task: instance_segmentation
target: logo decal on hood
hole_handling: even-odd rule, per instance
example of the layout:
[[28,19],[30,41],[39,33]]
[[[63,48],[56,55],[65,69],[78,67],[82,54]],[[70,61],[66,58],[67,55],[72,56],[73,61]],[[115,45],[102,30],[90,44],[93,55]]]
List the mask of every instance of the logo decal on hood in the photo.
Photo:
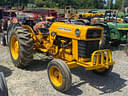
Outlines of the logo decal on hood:
[[57,29],[65,31],[69,31],[69,32],[73,30],[66,28],[62,28],[60,27]]

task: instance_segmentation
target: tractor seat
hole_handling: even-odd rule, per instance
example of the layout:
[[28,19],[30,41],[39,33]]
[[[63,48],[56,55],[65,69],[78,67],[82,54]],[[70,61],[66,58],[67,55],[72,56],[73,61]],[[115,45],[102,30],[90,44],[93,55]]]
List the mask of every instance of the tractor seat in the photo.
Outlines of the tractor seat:
[[43,35],[49,35],[49,29],[47,28],[38,28],[38,29],[42,34]]

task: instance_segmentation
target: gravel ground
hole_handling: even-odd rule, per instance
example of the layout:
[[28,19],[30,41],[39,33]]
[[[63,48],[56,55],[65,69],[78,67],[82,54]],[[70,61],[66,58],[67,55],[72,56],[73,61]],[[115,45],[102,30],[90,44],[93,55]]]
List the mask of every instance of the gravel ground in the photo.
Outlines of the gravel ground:
[[79,95],[82,96],[128,96],[128,58],[124,53],[123,51],[117,50],[113,51],[113,57],[116,62],[116,63],[113,69],[112,73],[111,73],[107,76],[100,76],[96,75],[90,71],[86,71],[85,69],[81,67],[73,69],[71,69],[72,75],[72,85],[71,89],[67,92],[65,93],[61,93],[55,90],[51,85],[48,79],[47,72],[47,67],[48,61],[44,59],[42,61],[37,55],[33,56],[35,57],[31,65],[27,68],[23,70],[24,69],[19,69],[13,66],[13,65],[10,58],[8,49],[9,48],[0,46],[0,71],[1,69],[4,73],[6,78],[9,91],[9,96],[66,96],[70,95],[75,96]]

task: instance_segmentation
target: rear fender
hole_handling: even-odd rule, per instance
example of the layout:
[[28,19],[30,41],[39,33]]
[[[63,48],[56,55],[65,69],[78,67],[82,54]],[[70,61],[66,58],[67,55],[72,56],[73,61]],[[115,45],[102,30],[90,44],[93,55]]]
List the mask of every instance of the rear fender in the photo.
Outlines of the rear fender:
[[31,37],[35,40],[37,40],[37,38],[34,31],[33,30],[29,25],[21,25],[28,30],[29,30],[30,34],[31,32]]
[[9,36],[10,32],[17,26],[22,26],[18,23],[13,23],[9,24],[9,25],[7,29],[7,42],[8,44]]

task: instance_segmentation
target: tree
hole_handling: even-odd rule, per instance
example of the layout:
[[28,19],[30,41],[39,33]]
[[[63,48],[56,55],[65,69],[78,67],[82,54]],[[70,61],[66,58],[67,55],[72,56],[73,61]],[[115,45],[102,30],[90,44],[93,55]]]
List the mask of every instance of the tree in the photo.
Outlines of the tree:
[[114,6],[115,9],[121,9],[122,1],[123,0],[116,0],[116,2]]

